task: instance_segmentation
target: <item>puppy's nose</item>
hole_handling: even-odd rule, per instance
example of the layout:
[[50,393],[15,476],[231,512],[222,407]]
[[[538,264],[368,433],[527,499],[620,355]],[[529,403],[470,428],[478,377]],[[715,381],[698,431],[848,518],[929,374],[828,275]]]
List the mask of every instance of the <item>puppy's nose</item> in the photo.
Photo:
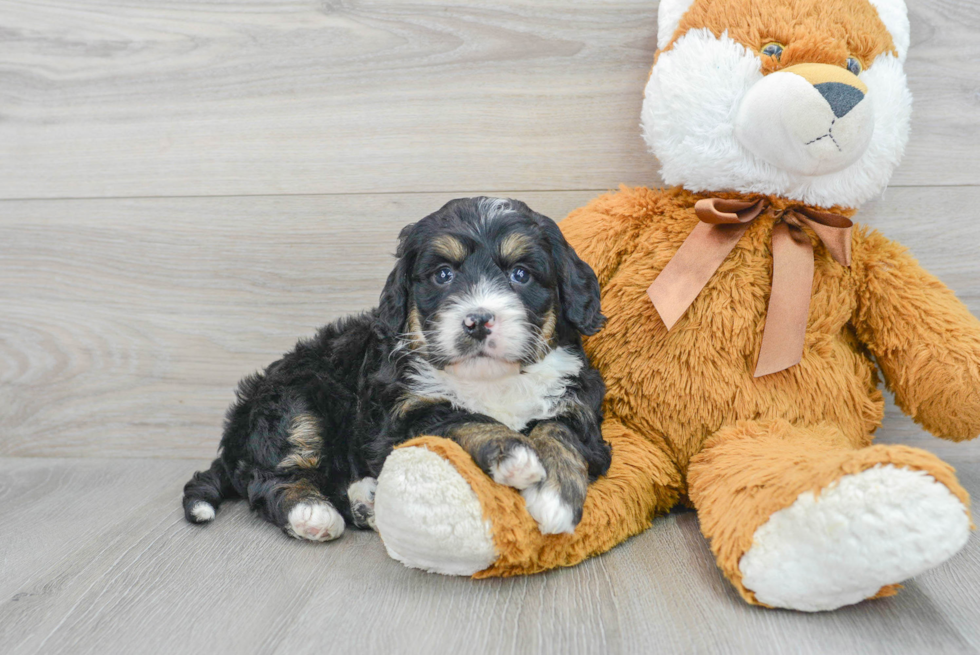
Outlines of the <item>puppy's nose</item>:
[[467,315],[463,322],[463,328],[467,335],[478,340],[483,340],[489,335],[494,324],[494,315],[488,312],[478,312]]
[[866,95],[859,89],[847,84],[836,82],[826,82],[813,85],[826,100],[837,118],[843,117],[861,101]]

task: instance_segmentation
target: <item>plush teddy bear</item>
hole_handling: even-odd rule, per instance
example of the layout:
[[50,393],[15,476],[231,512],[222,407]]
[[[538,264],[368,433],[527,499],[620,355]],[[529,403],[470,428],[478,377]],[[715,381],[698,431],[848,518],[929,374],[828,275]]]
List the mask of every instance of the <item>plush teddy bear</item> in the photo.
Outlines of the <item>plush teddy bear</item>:
[[623,188],[575,211],[560,225],[569,241],[598,274],[608,325],[585,346],[608,385],[603,433],[613,450],[612,468],[589,489],[583,517],[574,534],[541,535],[516,490],[496,485],[451,441],[429,437],[413,440],[391,454],[378,481],[376,523],[390,555],[410,566],[478,577],[524,574],[571,565],[620,543],[679,502],[692,504],[723,573],[749,603],[808,611],[827,610],[894,593],[898,583],[947,560],[966,543],[971,527],[969,499],[950,466],[928,452],[904,446],[871,444],[884,413],[879,371],[902,409],[935,435],[958,442],[980,433],[980,324],[944,285],[924,271],[904,249],[875,231],[850,224],[857,206],[882,192],[907,142],[911,101],[902,67],[909,44],[909,24],[903,0],[660,0],[657,53],[642,108],[643,133],[672,189]]

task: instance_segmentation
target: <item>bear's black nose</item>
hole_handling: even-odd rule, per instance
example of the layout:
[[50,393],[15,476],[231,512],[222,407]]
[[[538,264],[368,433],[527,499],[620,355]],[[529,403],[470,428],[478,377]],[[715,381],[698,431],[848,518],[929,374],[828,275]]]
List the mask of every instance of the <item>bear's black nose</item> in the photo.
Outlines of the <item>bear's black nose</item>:
[[837,118],[843,117],[861,101],[866,96],[861,90],[847,84],[836,82],[827,82],[813,85],[826,100]]
[[467,315],[463,322],[463,328],[467,335],[477,340],[482,341],[490,334],[494,319],[494,315],[488,312],[480,312]]

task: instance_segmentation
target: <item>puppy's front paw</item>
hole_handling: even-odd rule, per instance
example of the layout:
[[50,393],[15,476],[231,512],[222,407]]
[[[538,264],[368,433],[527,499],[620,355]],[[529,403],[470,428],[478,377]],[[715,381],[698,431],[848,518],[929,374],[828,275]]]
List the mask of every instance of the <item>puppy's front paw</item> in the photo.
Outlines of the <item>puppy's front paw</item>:
[[290,511],[288,517],[288,524],[285,528],[287,534],[295,538],[316,541],[328,541],[338,538],[343,534],[345,526],[344,520],[340,513],[327,501],[311,501],[297,503]]
[[536,453],[530,448],[521,444],[515,444],[496,463],[491,466],[491,475],[496,483],[522,490],[543,481],[546,476],[546,472]]
[[375,478],[366,477],[352,483],[348,488],[347,492],[354,521],[358,527],[371,529],[377,531],[375,520],[375,496],[378,483]]
[[524,489],[521,493],[525,499],[527,510],[537,523],[542,534],[550,534],[573,533],[582,516],[582,506],[580,502],[577,507],[572,503],[564,499],[558,489],[547,482],[543,482]]

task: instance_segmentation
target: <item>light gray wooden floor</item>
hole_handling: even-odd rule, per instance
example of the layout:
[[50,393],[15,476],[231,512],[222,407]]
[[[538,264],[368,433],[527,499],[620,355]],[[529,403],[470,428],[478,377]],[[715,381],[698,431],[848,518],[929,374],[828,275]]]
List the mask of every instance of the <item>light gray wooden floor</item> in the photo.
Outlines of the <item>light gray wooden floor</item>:
[[[374,534],[350,532],[334,544],[292,542],[233,503],[203,530],[183,523],[179,509],[180,486],[214,454],[223,413],[238,377],[260,367],[332,318],[373,305],[389,267],[397,229],[454,197],[484,193],[515,196],[556,219],[618,183],[657,185],[656,161],[644,151],[637,120],[656,35],[654,0],[445,3],[438,0],[375,3],[250,0],[0,0],[0,653],[539,652],[949,653],[980,652],[980,538],[944,566],[910,582],[899,596],[817,616],[745,607],[717,572],[692,513],[671,514],[639,537],[578,567],[527,578],[473,582],[413,572],[388,559]],[[907,69],[916,104],[907,156],[885,197],[866,206],[859,217],[902,241],[980,315],[980,17],[975,0],[910,0],[913,36]],[[980,443],[954,444],[932,439],[890,406],[879,440],[929,448],[957,466],[966,489],[980,498]]]

